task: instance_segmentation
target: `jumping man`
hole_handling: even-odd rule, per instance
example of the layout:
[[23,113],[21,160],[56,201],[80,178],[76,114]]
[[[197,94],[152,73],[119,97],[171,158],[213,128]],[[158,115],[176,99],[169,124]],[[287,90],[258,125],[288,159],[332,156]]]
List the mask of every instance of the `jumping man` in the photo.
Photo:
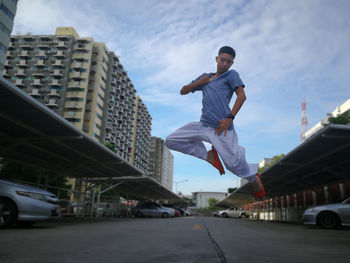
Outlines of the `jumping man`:
[[[216,57],[217,69],[216,73],[204,73],[189,84],[184,86],[180,91],[181,95],[185,95],[191,92],[202,91],[203,95],[202,104],[202,114],[199,122],[191,122],[175,131],[166,138],[166,144],[169,149],[191,155],[204,160],[208,162],[218,169],[221,175],[225,173],[224,169],[218,156],[220,156],[228,170],[240,177],[248,180],[252,185],[255,198],[257,199],[265,195],[264,188],[257,170],[257,164],[248,164],[245,159],[245,149],[238,145],[238,138],[234,128],[233,121],[246,99],[244,88],[245,86],[236,71],[229,68],[233,65],[236,54],[234,49],[228,46],[223,46],[219,51]],[[233,108],[230,109],[229,104],[234,92],[237,96]],[[203,141],[210,143],[213,149],[207,151]]]

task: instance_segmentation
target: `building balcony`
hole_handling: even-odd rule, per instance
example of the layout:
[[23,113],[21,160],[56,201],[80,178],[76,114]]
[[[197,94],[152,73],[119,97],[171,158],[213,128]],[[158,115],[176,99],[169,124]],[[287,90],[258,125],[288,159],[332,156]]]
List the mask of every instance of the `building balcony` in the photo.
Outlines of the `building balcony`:
[[80,72],[74,72],[70,73],[69,77],[75,80],[78,80],[79,81],[84,79],[84,77],[82,73]]
[[25,74],[24,69],[19,69],[15,74],[15,76],[25,76]]
[[2,74],[4,77],[8,77],[9,75],[7,70],[3,69]]
[[49,43],[48,43],[43,42],[39,44],[38,43],[37,48],[39,48],[43,50],[49,50],[50,46],[49,47]]
[[54,57],[59,58],[66,58],[66,56],[62,50],[57,50],[59,51],[55,51],[54,56]]
[[35,97],[40,97],[41,95],[39,93],[39,89],[32,89],[32,91],[28,94],[31,96],[37,98]]
[[69,119],[67,120],[72,119],[77,119],[78,117],[77,115],[76,117],[76,112],[72,111],[68,111],[70,112],[65,112],[64,114],[64,118]]
[[65,108],[70,109],[77,109],[81,108],[81,104],[80,106],[79,103],[75,101],[70,101],[66,103]]
[[83,98],[82,96],[83,94],[79,92],[67,92],[66,97],[69,99],[76,99]]
[[49,86],[56,87],[61,87],[61,82],[60,84],[59,80],[55,79],[54,78],[50,84],[49,82]]
[[57,77],[63,77],[63,75],[62,75],[60,70],[58,69],[54,69],[56,70],[51,71],[51,75]]
[[59,98],[61,96],[58,91],[59,90],[53,89],[51,89],[48,95],[50,97],[55,97]]
[[36,77],[39,78],[43,78],[45,76],[43,72],[35,72],[31,75]]
[[74,82],[69,82],[68,84],[68,88],[81,88],[81,87],[83,83],[81,83],[77,81],[72,81]]
[[58,41],[57,45],[56,46],[57,48],[66,49],[67,47],[67,46],[64,41]]
[[58,105],[56,101],[56,99],[49,99],[47,103],[45,103],[46,106],[51,107],[58,107]]
[[39,53],[36,54],[36,57],[45,57],[46,59],[46,56],[48,52],[49,51],[40,50]]
[[85,109],[86,112],[90,112],[92,109],[92,105],[90,104],[86,104]]
[[71,68],[76,69],[82,69],[83,68],[83,64],[85,63],[79,62],[74,62],[73,64],[72,62]]
[[38,86],[41,87],[42,85],[41,81],[39,80],[41,79],[35,79],[33,83],[30,85],[34,86]]
[[37,61],[34,65],[38,67],[42,67],[46,66],[45,63],[46,62],[42,59],[41,59]]
[[12,59],[15,57],[11,54],[13,53],[9,50],[7,50],[6,55],[6,59]]
[[22,50],[33,50],[33,46],[26,43],[20,43],[20,48],[21,46]]
[[75,50],[81,52],[89,52],[90,48],[85,46],[86,45],[79,44],[75,46],[74,49]]
[[22,86],[24,86],[23,81],[22,79],[18,79],[15,81],[15,85],[19,87]]
[[84,132],[88,132],[90,130],[90,126],[88,124],[84,124],[83,126],[83,130]]
[[65,66],[60,60],[56,60],[54,64],[52,65],[55,67],[64,68]]
[[27,60],[20,60],[18,64],[16,65],[19,67],[28,67],[28,65],[26,61]]
[[19,57],[28,58],[29,58],[29,52],[27,51],[22,51],[19,55]]
[[113,126],[112,123],[108,122],[107,122],[106,126],[106,130],[112,131],[113,130]]
[[7,69],[11,69],[13,66],[9,63],[8,59],[5,63],[4,68]]

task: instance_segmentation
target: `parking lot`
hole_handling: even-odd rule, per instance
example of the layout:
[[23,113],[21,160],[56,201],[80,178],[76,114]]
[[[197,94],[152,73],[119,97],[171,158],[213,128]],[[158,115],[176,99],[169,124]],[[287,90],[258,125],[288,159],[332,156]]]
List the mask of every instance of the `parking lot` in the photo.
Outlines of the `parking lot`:
[[39,223],[32,228],[19,228],[15,226],[8,229],[0,230],[0,263],[15,262],[128,262],[132,263],[151,262],[332,262],[350,262],[349,246],[350,242],[350,228],[344,228],[333,230],[326,230],[316,227],[308,227],[296,224],[286,224],[240,219],[208,217],[182,217],[178,218],[117,218],[95,219],[63,218],[53,222],[45,222]]

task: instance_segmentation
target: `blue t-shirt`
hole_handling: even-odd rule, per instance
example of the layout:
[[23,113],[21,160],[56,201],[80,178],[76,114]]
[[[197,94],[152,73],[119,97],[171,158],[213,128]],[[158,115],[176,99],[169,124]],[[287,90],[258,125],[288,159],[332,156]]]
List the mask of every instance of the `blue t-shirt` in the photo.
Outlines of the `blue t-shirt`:
[[[207,126],[214,128],[218,126],[220,120],[225,119],[231,110],[229,106],[230,101],[232,97],[233,93],[237,87],[241,86],[245,86],[240,78],[238,73],[234,70],[229,70],[211,81],[205,85],[199,86],[191,92],[201,90],[203,94],[202,105],[202,113],[201,117],[200,122]],[[192,82],[199,80],[203,75],[211,76],[215,73],[204,73]],[[230,130],[234,127],[231,125]]]

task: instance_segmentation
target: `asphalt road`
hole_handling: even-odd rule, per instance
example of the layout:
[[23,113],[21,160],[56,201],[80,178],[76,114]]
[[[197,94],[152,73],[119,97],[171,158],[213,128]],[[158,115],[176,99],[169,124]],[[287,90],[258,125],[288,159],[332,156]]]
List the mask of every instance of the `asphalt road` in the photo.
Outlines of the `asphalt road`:
[[350,262],[350,229],[325,230],[317,227],[307,227],[300,225],[250,221],[243,219],[229,219],[209,217],[184,217],[171,219],[151,218],[89,219],[66,219],[55,222],[40,223],[32,228],[22,228],[14,227],[0,231],[0,263],[17,262],[58,262],[62,263],[71,262],[107,262],[128,262],[132,263],[175,262],[179,263],[186,262],[214,263],[227,262],[318,262]]

